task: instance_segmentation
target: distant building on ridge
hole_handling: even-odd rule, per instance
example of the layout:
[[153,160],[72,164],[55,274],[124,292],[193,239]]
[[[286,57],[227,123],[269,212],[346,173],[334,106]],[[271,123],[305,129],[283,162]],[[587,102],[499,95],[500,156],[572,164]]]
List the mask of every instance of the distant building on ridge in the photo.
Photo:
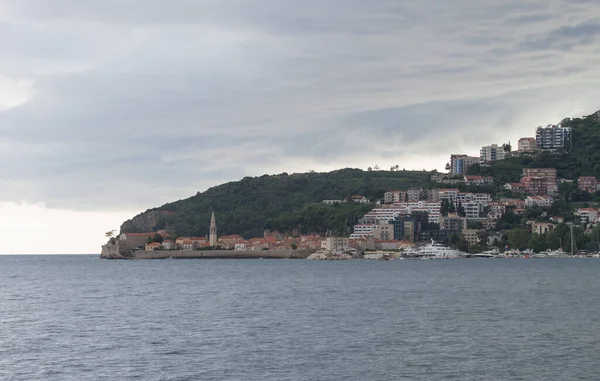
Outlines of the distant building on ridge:
[[480,163],[480,157],[471,157],[467,155],[461,154],[452,154],[451,157],[450,166],[451,174],[454,175],[460,174],[464,174],[471,165]]
[[564,148],[571,139],[571,127],[563,127],[560,125],[549,125],[545,127],[538,127],[536,133],[536,142],[537,148],[542,149],[551,149]]

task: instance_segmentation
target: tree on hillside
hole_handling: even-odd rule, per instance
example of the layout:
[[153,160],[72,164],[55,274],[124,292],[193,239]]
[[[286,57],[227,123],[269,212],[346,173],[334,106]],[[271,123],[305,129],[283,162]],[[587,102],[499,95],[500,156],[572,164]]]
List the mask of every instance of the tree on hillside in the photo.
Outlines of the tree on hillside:
[[508,243],[510,248],[515,249],[520,249],[520,250],[528,248],[531,236],[531,232],[529,230],[522,228],[516,228],[508,231]]
[[533,233],[530,237],[530,242],[529,240],[528,248],[530,248],[535,252],[540,252],[546,249],[545,234],[541,235],[537,233]]
[[503,147],[502,147],[505,153],[510,153],[512,151],[512,147],[510,143],[510,142],[507,144],[503,144]]
[[577,186],[575,183],[571,182],[564,182],[559,184],[558,189],[559,189],[559,193],[564,196],[564,202],[569,203],[571,199],[571,194],[577,190]]
[[456,208],[452,200],[451,199],[448,207],[448,212],[451,213],[456,213]]
[[448,215],[449,211],[449,203],[447,199],[442,199],[441,202],[440,211],[440,215],[444,217]]
[[488,231],[481,229],[483,230],[481,230],[477,232],[477,236],[480,242],[480,245],[483,246],[487,246],[490,235]]
[[161,243],[165,240],[164,239],[161,235],[157,233],[158,234],[154,234],[153,238],[152,236],[152,241],[154,242]]
[[[253,237],[262,237],[269,220],[276,220],[286,223],[282,225],[274,224],[271,229],[281,231],[289,226],[292,231],[297,225],[306,225],[295,219],[294,212],[301,211],[296,217],[301,218],[310,215],[308,206],[315,205],[315,209],[324,200],[341,200],[347,195],[362,195],[370,199],[382,198],[384,190],[397,189],[406,189],[425,183],[431,173],[414,171],[375,172],[364,170],[347,168],[336,171],[317,173],[291,173],[287,176],[276,175],[271,176],[246,177],[241,180],[219,185],[186,199],[169,203],[157,208],[151,209],[123,223],[121,232],[145,232],[166,229],[168,221],[168,230],[173,232],[171,236],[207,236],[210,223],[211,213],[214,209],[219,233],[223,235],[238,234],[247,239]],[[363,211],[360,206],[346,208],[340,204],[339,215],[341,222],[324,219],[323,225],[316,219],[310,225],[319,229],[326,223],[331,223],[336,226],[347,226],[348,217],[357,215],[360,217],[370,210]],[[368,209],[374,206],[364,203],[363,208]]]

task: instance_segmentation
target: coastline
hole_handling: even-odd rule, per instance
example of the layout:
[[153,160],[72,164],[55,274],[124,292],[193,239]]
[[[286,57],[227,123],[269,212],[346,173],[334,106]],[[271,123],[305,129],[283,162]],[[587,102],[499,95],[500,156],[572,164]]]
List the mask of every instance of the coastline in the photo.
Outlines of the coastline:
[[110,250],[106,250],[104,245],[100,258],[103,259],[126,260],[142,260],[165,259],[256,259],[260,258],[269,259],[306,259],[311,253],[295,250],[265,251],[247,251],[225,250],[167,250],[145,251],[129,251],[122,253],[115,253]]

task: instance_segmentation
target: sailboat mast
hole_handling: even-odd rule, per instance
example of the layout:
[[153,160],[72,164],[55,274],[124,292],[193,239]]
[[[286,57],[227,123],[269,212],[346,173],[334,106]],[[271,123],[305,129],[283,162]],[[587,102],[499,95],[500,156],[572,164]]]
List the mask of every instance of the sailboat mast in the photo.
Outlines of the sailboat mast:
[[571,242],[571,255],[574,255],[574,242],[573,231],[573,227],[571,224],[570,228]]

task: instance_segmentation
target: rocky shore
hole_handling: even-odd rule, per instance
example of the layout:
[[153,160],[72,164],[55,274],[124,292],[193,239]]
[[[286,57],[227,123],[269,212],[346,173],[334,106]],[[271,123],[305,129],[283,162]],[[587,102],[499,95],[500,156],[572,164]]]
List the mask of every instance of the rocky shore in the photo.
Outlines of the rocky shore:
[[338,254],[323,252],[318,252],[313,254],[312,254],[306,259],[313,260],[347,260],[352,259],[354,258],[350,255],[344,253]]

